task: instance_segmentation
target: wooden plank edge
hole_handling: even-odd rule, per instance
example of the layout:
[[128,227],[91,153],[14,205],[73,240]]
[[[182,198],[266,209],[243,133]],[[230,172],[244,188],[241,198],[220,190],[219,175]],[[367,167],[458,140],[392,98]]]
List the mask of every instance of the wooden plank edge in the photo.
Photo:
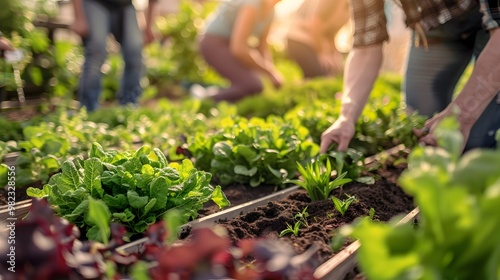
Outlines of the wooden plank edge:
[[[335,280],[344,279],[347,274],[354,269],[357,264],[356,253],[359,248],[360,248],[361,244],[358,240],[356,240],[344,249],[322,264],[315,270],[314,275],[314,279],[329,280]],[[401,219],[397,224],[402,224],[407,223],[414,220],[418,216],[420,208],[416,207]]]
[[[258,207],[266,204],[271,201],[275,201],[287,196],[296,191],[301,187],[298,186],[293,186],[261,198],[244,203],[221,211],[205,217],[194,220],[185,224],[181,227],[181,231],[189,228],[210,226],[214,225],[217,221],[225,219],[230,219],[246,213]],[[126,244],[116,249],[122,252],[127,254],[134,253],[139,253],[142,249],[142,245],[149,239],[146,237],[140,239]]]

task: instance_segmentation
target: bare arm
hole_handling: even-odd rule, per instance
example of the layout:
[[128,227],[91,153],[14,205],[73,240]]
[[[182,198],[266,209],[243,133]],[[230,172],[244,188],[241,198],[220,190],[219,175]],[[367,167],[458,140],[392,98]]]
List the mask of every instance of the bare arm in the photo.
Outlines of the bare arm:
[[355,123],[359,117],[367,101],[376,79],[377,79],[383,58],[382,44],[377,44],[359,48],[354,48],[351,52],[348,57],[344,79],[344,90],[342,100],[342,107],[340,117]]
[[246,6],[241,9],[237,17],[230,41],[230,49],[232,54],[239,60],[248,67],[268,74],[272,71],[267,64],[265,59],[257,49],[251,48],[247,45],[247,40],[250,35],[257,18],[257,8],[250,6]]
[[72,0],[73,7],[74,13],[74,21],[70,28],[79,35],[83,38],[85,38],[88,34],[88,27],[83,6],[83,0]]
[[155,13],[158,0],[149,0],[148,6],[146,10],[145,17],[146,24],[145,29],[145,43],[148,44],[154,41],[154,36],[152,31],[155,17]]
[[328,149],[333,143],[338,143],[338,151],[345,151],[355,133],[355,125],[367,101],[376,79],[377,79],[383,58],[382,44],[376,44],[360,48],[354,48],[350,53],[347,60],[344,77],[344,90],[342,98],[341,110],[339,118],[322,134],[320,149],[320,153],[326,153]]

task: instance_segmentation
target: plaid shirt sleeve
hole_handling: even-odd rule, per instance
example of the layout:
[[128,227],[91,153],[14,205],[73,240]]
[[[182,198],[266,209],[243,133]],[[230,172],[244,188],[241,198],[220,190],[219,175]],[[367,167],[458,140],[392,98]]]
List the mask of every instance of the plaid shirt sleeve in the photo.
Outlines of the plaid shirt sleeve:
[[351,4],[354,26],[354,35],[353,46],[363,46],[380,43],[388,39],[389,38],[386,27],[387,22],[384,11],[384,0],[351,0]]
[[406,25],[413,28],[415,24],[421,20],[421,16],[420,9],[417,3],[419,1],[413,0],[400,0],[400,2],[406,16],[406,20],[405,21]]

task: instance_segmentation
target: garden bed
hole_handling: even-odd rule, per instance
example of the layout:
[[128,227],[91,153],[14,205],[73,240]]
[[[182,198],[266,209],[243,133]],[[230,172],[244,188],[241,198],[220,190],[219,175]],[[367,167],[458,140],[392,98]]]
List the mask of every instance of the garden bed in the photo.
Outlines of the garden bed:
[[[370,215],[370,209],[374,208],[374,218],[383,221],[387,221],[397,215],[406,214],[410,212],[415,208],[412,198],[403,192],[397,183],[397,178],[406,167],[405,163],[394,165],[389,161],[371,174],[376,177],[375,184],[369,185],[357,182],[344,186],[343,190],[337,189],[331,194],[344,200],[346,195],[355,196],[357,201],[351,205],[343,216],[336,210],[331,200],[326,200],[311,202],[306,191],[302,189],[298,190],[282,200],[269,202],[265,205],[238,217],[226,220],[220,219],[218,223],[226,228],[231,239],[235,241],[247,238],[278,238],[279,233],[287,228],[287,224],[295,224],[294,216],[307,208],[308,218],[308,226],[302,225],[298,236],[290,234],[280,238],[287,240],[293,247],[296,253],[302,253],[314,244],[319,247],[317,258],[321,264],[336,254],[331,247],[331,241],[332,231],[346,224],[352,223],[356,218]],[[187,228],[180,238],[185,238],[190,234]]]
[[[353,270],[356,264],[354,256],[360,242],[346,243],[340,248],[345,250],[340,252],[333,250],[331,243],[334,231],[344,225],[351,223],[357,218],[367,216],[373,213],[373,219],[387,221],[399,215],[406,216],[402,221],[407,222],[414,218],[418,212],[414,205],[412,197],[404,193],[397,183],[400,174],[406,169],[407,165],[405,159],[407,151],[388,158],[379,157],[379,161],[372,164],[375,169],[367,174],[375,177],[375,183],[371,185],[355,182],[345,185],[342,190],[338,189],[331,194],[342,199],[347,195],[355,196],[357,201],[350,206],[345,214],[341,215],[335,208],[331,200],[311,201],[306,191],[298,187],[281,199],[260,200],[258,205],[252,205],[250,201],[243,210],[237,207],[233,210],[229,209],[220,213],[211,215],[183,226],[180,238],[184,240],[190,239],[190,233],[193,228],[210,226],[218,224],[225,228],[229,237],[234,244],[243,239],[262,238],[284,241],[290,245],[296,254],[301,254],[314,245],[317,249],[315,256],[318,267],[316,271],[319,279],[340,279]],[[308,225],[302,225],[297,236],[289,234],[279,238],[280,232],[296,221],[295,216],[299,213],[303,212],[306,208]],[[122,246],[119,250],[129,253],[136,253],[141,252],[145,239]],[[340,266],[340,271],[331,272]]]

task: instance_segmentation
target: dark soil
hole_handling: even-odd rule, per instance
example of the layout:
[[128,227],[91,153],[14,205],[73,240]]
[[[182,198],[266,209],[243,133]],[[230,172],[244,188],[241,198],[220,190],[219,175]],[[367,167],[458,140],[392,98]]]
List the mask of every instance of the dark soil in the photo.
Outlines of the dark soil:
[[[411,197],[404,193],[397,183],[397,179],[403,170],[407,167],[406,162],[394,165],[389,160],[384,164],[380,165],[379,169],[370,173],[376,180],[373,186],[355,182],[344,186],[343,190],[337,189],[331,194],[344,200],[347,195],[355,196],[358,201],[350,205],[344,217],[336,210],[331,199],[312,202],[305,190],[300,190],[279,201],[273,201],[248,213],[233,219],[218,222],[226,228],[231,239],[235,242],[247,238],[278,238],[281,231],[287,228],[287,223],[291,225],[295,224],[294,216],[303,211],[307,206],[308,220],[308,226],[302,225],[298,236],[289,234],[281,238],[292,245],[296,253],[302,253],[314,244],[318,247],[317,258],[321,264],[336,254],[331,247],[331,240],[335,229],[352,222],[359,217],[368,216],[371,208],[375,210],[374,219],[386,221],[399,214],[406,214],[415,208]],[[189,237],[189,228],[182,234],[181,238]],[[254,191],[251,189],[246,189],[246,194]]]

